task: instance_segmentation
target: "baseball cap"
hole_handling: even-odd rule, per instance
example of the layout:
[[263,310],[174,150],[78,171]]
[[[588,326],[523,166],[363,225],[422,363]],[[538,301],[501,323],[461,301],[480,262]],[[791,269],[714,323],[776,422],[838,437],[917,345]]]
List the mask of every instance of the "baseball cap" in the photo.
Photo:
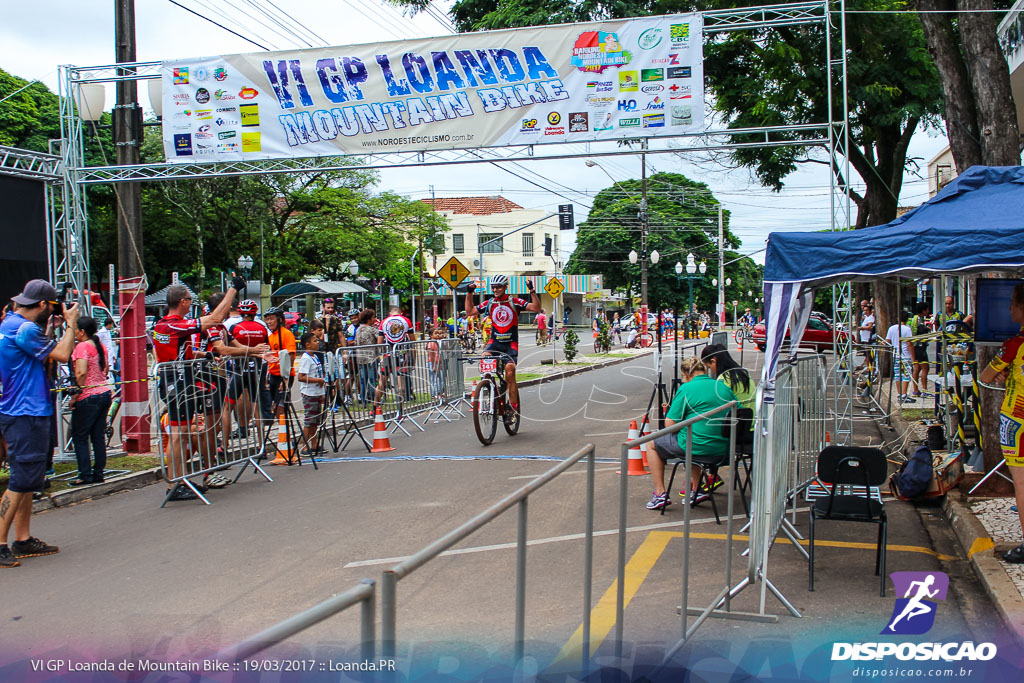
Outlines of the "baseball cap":
[[26,283],[22,293],[14,297],[13,300],[16,304],[27,306],[35,305],[41,301],[56,301],[58,296],[57,290],[45,280],[39,279],[34,279]]

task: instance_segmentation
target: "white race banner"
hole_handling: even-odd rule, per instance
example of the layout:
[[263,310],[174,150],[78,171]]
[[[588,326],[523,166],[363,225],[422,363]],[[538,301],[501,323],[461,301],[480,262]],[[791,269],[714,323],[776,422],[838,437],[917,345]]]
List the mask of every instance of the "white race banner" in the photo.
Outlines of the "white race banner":
[[701,14],[689,14],[456,35],[408,41],[168,61],[162,64],[164,103],[163,139],[168,161],[183,163],[487,147],[680,135],[704,129],[704,109]]

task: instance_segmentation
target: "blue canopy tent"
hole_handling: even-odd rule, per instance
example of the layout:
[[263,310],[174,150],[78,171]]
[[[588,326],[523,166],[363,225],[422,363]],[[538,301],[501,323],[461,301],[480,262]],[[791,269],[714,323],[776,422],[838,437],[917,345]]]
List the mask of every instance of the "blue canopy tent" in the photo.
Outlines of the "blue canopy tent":
[[[971,274],[987,271],[1015,271],[1024,269],[1024,167],[995,167],[975,166],[966,170],[929,201],[886,225],[844,232],[770,233],[767,246],[764,285],[767,341],[764,379],[774,379],[787,326],[794,341],[801,339],[811,312],[814,289],[840,282],[873,280],[889,276],[922,277]],[[791,352],[796,353],[797,344],[791,341]]]

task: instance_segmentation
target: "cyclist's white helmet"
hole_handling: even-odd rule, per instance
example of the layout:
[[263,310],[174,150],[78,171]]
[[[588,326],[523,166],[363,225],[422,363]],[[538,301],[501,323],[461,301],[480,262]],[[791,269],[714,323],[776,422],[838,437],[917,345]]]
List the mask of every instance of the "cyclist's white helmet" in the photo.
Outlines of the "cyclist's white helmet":
[[492,277],[490,283],[492,287],[499,286],[503,286],[507,287],[509,283],[509,277],[503,274],[499,274]]

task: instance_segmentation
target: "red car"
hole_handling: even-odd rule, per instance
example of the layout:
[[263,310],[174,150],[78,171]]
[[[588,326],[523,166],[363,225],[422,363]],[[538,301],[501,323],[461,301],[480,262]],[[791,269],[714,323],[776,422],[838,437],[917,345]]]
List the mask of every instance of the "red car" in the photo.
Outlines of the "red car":
[[297,312],[286,311],[284,315],[285,315],[285,322],[287,328],[294,331],[295,327],[298,325],[302,318],[301,314]]
[[[831,324],[820,318],[812,316],[808,321],[807,327],[800,342],[800,348],[810,348],[819,352],[834,350],[836,335],[845,339],[846,333],[841,330],[836,332]],[[766,347],[766,328],[764,322],[757,324],[753,329],[753,340],[759,351],[764,351]],[[786,334],[786,343],[788,344],[791,332],[787,329]]]

